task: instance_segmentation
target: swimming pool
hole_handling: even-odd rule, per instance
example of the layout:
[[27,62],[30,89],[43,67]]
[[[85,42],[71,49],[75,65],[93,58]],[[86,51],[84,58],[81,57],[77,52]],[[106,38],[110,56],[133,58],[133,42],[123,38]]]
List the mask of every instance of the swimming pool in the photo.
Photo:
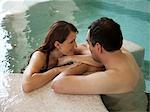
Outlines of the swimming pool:
[[[53,0],[54,1],[50,1],[42,0],[45,2],[38,3],[34,5],[30,6],[29,4],[34,4],[29,1],[15,2],[11,1],[4,4],[0,6],[3,11],[1,14],[0,21],[0,35],[1,33],[0,40],[1,38],[0,45],[0,51],[1,49],[0,56],[0,73],[20,72],[21,68],[23,68],[27,63],[28,57],[31,52],[40,45],[45,35],[50,24],[51,24],[55,21],[59,20],[63,20],[71,22],[77,26],[79,33],[77,38],[77,42],[80,43],[85,41],[85,37],[88,25],[93,21],[101,17],[106,16],[112,18],[116,21],[121,25],[122,32],[125,39],[130,40],[140,45],[145,48],[144,64],[142,68],[146,79],[150,80],[149,68],[150,60],[150,36],[150,5],[150,0],[120,0],[122,1],[114,0],[93,0],[95,1],[87,0],[85,1],[75,0],[62,1],[64,0],[57,1]],[[18,7],[22,4],[25,11],[21,11]],[[5,14],[5,11],[9,12],[9,16]],[[14,6],[15,12],[12,7],[12,6],[16,5]],[[19,12],[15,11],[19,9]]]

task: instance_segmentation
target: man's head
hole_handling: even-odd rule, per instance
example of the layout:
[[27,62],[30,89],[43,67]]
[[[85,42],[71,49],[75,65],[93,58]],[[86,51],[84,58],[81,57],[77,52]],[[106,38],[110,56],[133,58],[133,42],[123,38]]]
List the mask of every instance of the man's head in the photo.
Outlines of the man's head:
[[[108,52],[112,52],[120,49],[121,48],[123,39],[122,34],[120,27],[120,25],[116,23],[116,22],[109,18],[105,17],[101,18],[95,21],[88,27],[89,31],[88,32],[88,36],[87,40],[91,43],[92,47],[95,47],[95,45],[98,45],[106,51]],[[95,56],[94,50],[93,53]]]

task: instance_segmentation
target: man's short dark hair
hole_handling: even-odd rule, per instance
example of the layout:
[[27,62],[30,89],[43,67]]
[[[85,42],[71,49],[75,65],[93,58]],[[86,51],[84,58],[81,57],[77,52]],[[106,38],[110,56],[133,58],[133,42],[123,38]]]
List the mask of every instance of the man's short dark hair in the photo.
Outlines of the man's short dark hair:
[[89,30],[90,28],[90,40],[93,46],[97,43],[101,44],[106,51],[112,51],[119,50],[121,48],[123,39],[122,34],[120,27],[120,25],[111,19],[106,17],[103,17],[93,22],[88,28]]

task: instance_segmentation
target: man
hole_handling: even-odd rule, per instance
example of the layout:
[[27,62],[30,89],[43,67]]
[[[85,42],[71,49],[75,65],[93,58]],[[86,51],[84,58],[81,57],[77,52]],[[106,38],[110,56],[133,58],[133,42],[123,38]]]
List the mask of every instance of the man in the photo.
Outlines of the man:
[[[73,75],[74,71],[71,76],[66,72],[63,73],[54,79],[52,83],[52,88],[53,88],[55,92],[61,93],[78,94],[101,94],[102,98],[103,101],[109,111],[129,111],[142,112],[146,111],[146,107],[147,103],[146,95],[144,93],[144,83],[141,77],[141,72],[133,56],[126,50],[122,48],[121,49],[123,39],[121,30],[120,29],[120,25],[116,23],[116,22],[109,18],[104,17],[102,18],[97,20],[92,23],[89,27],[89,29],[87,35],[87,40],[93,59],[98,62],[102,62],[106,69],[105,71],[101,71],[90,74],[85,76],[81,75],[79,76]],[[81,73],[83,72],[79,68],[75,70]]]

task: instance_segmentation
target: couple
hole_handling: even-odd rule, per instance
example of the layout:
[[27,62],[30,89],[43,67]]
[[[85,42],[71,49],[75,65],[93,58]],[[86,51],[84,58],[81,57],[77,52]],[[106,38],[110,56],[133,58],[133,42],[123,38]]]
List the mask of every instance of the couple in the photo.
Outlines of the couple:
[[53,24],[50,28],[44,42],[32,55],[28,65],[25,70],[23,76],[23,80],[22,85],[24,92],[29,92],[41,87],[50,81],[51,81],[51,87],[54,91],[58,93],[79,94],[101,94],[102,99],[105,105],[109,111],[146,111],[146,107],[147,103],[145,94],[144,93],[143,80],[141,80],[141,72],[133,56],[126,49],[122,48],[122,43],[123,39],[121,30],[120,25],[110,18],[102,17],[91,24],[88,28],[87,37],[87,41],[88,45],[77,45],[75,39],[76,41],[76,35],[78,32],[75,26],[70,23],[63,21],[59,21]]

